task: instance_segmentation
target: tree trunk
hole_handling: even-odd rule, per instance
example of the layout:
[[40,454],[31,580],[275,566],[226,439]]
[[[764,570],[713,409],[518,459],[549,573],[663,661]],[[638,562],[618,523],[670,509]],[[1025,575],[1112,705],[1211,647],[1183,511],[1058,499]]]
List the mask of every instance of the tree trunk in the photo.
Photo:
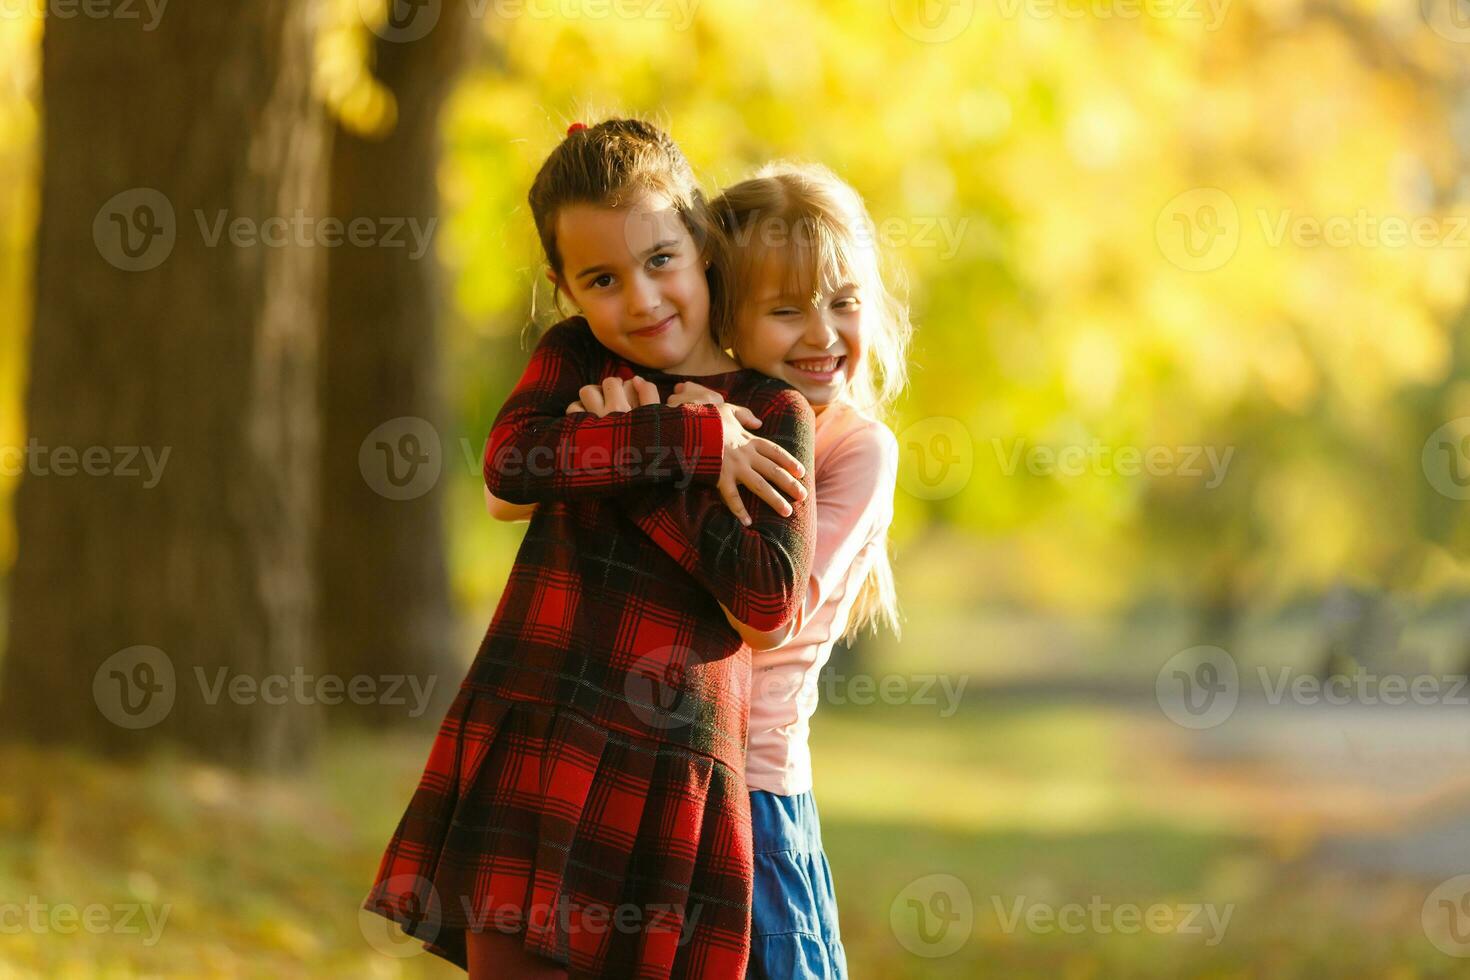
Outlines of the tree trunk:
[[160,741],[183,742],[208,758],[268,769],[303,760],[316,730],[313,565],[319,463],[316,385],[323,249],[232,235],[228,223],[320,214],[330,133],[311,91],[315,10],[314,0],[217,0],[208,4],[171,4],[150,31],[126,18],[48,18],[43,43],[44,146],[27,416],[32,446],[15,503],[18,537],[0,723],[13,736],[131,756]]
[[349,702],[331,716],[371,724],[405,724],[439,716],[457,691],[467,658],[456,646],[455,621],[449,597],[443,523],[443,488],[463,456],[452,440],[441,387],[438,332],[442,289],[432,242],[437,240],[440,107],[466,62],[473,42],[466,4],[446,4],[432,30],[416,41],[376,40],[374,74],[397,102],[397,124],[381,139],[368,138],[339,126],[333,143],[332,213],[347,222],[362,218],[382,226],[402,225],[399,242],[333,249],[328,265],[326,341],[322,367],[323,470],[320,571],[324,655],[331,671],[344,677],[411,677],[430,700],[421,704],[406,683],[396,698]]

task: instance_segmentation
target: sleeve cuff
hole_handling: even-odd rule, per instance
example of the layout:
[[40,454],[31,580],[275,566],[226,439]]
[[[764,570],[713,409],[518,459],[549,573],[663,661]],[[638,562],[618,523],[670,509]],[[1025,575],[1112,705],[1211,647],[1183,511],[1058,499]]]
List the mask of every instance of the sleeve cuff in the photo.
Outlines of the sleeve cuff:
[[680,409],[691,416],[686,443],[685,471],[690,482],[700,482],[712,486],[717,485],[722,463],[723,443],[723,425],[717,406],[704,404],[681,405]]

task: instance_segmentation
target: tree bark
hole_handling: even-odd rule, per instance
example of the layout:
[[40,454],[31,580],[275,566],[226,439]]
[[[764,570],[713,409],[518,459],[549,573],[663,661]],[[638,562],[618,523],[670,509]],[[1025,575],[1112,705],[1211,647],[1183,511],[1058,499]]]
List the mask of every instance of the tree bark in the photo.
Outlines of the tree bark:
[[[231,237],[229,222],[321,213],[330,131],[311,93],[315,0],[218,0],[209,4],[171,4],[150,31],[127,18],[48,17],[43,44],[44,147],[26,419],[33,447],[16,498],[18,557],[13,571],[9,638],[0,691],[0,726],[12,736],[130,756],[162,741],[183,742],[205,757],[252,767],[276,768],[305,760],[316,730],[313,565],[318,483],[317,359],[323,274],[320,247]],[[88,473],[62,460],[69,453],[93,462]]]
[[421,243],[437,241],[440,108],[473,49],[467,4],[445,4],[432,30],[414,41],[376,40],[374,76],[394,95],[397,123],[383,139],[366,138],[340,126],[334,138],[331,211],[346,223],[358,218],[403,225],[402,244],[334,248],[328,263],[326,341],[322,366],[323,472],[320,571],[324,656],[332,672],[347,677],[413,676],[430,689],[428,710],[409,696],[345,704],[331,719],[393,725],[439,716],[457,691],[467,657],[456,648],[455,620],[449,596],[443,521],[443,487],[463,457],[452,438],[442,390],[438,339],[443,291],[433,247],[415,255]]

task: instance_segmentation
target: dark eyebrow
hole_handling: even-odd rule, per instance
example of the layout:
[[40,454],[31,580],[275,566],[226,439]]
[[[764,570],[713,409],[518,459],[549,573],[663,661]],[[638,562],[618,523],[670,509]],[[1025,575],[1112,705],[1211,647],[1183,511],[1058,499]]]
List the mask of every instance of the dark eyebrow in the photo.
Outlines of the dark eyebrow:
[[643,253],[642,257],[645,259],[658,252],[679,246],[679,240],[670,239],[657,242]]
[[[642,258],[646,258],[657,252],[678,246],[679,242],[671,239],[657,242],[643,253]],[[582,270],[572,278],[580,280],[595,272],[606,272],[611,271],[606,265],[595,265]]]

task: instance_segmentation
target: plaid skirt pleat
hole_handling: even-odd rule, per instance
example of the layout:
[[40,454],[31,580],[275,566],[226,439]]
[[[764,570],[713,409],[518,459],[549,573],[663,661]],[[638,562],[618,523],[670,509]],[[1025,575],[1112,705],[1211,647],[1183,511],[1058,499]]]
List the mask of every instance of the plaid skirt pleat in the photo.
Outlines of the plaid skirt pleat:
[[565,965],[572,977],[744,977],[749,951],[753,864],[748,791],[741,776],[712,758],[687,749],[604,729],[571,709],[536,702],[503,700],[467,682],[451,707],[433,743],[423,776],[388,846],[363,907],[396,922],[431,952],[467,970],[466,930],[492,929],[521,936],[524,949]]

